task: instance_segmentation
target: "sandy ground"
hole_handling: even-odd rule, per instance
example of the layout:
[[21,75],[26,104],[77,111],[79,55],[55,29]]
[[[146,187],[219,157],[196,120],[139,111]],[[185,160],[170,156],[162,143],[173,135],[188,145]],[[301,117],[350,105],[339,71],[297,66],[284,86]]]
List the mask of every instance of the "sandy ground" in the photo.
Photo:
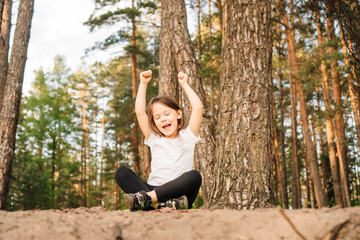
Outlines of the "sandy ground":
[[161,212],[144,212],[108,211],[101,207],[85,208],[58,210],[38,210],[10,212],[0,211],[0,239],[70,239],[97,239],[157,239],[273,239],[360,239],[360,207],[342,209],[338,208],[326,209],[281,210],[277,208],[272,209],[244,210],[198,210],[176,211],[165,209]]

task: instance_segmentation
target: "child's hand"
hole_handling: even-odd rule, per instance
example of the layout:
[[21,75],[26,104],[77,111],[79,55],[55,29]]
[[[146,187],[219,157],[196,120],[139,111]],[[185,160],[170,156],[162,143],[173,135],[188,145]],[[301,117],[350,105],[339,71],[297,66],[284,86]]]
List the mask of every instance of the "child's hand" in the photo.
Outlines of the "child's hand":
[[152,71],[150,70],[146,70],[148,71],[141,72],[140,75],[140,82],[143,83],[147,84],[151,79],[152,75]]
[[178,75],[178,79],[180,86],[182,86],[186,83],[188,82],[188,75],[182,72],[179,72]]

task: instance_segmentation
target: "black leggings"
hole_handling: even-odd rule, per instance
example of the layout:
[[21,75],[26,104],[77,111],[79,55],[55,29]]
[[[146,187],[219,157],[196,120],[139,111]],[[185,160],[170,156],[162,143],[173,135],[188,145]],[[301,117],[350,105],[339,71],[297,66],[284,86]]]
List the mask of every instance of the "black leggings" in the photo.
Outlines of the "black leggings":
[[200,173],[196,170],[192,170],[183,174],[177,178],[164,184],[160,186],[153,186],[143,181],[131,170],[125,166],[121,166],[117,171],[115,175],[116,180],[118,184],[122,189],[126,193],[135,193],[144,190],[148,192],[155,190],[157,197],[159,202],[165,202],[165,201],[173,198],[177,198],[183,195],[186,195],[188,200],[189,208],[191,208],[193,203],[195,200],[199,190],[202,180]]

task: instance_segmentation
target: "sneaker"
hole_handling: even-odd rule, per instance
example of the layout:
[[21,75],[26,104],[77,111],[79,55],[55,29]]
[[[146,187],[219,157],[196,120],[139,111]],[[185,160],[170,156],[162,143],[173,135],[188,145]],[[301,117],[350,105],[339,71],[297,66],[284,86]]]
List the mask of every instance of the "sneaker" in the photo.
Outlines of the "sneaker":
[[150,196],[144,191],[141,191],[134,194],[124,194],[124,198],[128,208],[131,211],[142,210],[148,207],[152,202],[152,200]]
[[165,202],[159,204],[158,208],[168,207],[173,209],[184,210],[189,208],[188,205],[188,200],[186,196],[187,195],[184,195],[178,198],[170,199]]

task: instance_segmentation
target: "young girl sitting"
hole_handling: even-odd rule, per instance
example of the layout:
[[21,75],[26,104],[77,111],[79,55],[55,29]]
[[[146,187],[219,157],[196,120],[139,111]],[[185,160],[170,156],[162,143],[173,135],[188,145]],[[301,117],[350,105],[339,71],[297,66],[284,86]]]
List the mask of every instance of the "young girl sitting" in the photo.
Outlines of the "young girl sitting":
[[200,173],[193,169],[193,158],[195,145],[199,138],[199,131],[202,118],[203,106],[199,98],[191,88],[188,83],[188,75],[181,72],[178,75],[178,80],[180,85],[189,99],[192,109],[188,127],[185,129],[185,122],[183,113],[177,102],[166,96],[159,96],[151,99],[148,105],[148,116],[146,112],[146,91],[148,82],[151,80],[152,72],[150,70],[140,73],[140,83],[135,104],[135,112],[142,131],[145,136],[145,144],[150,147],[152,159],[151,164],[151,171],[147,183],[143,181],[131,170],[124,166],[120,167],[117,171],[115,176],[118,184],[125,193],[124,198],[128,207],[131,211],[140,210],[147,210],[165,207],[169,207],[175,209],[187,209],[192,207],[197,195],[202,181]]

